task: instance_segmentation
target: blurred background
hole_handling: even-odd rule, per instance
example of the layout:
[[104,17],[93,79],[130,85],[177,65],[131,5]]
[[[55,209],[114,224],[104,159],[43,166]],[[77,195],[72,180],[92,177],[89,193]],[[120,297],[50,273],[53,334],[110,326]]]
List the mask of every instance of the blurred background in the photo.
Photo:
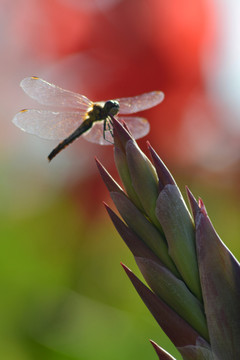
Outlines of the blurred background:
[[18,86],[22,78],[34,75],[65,88],[85,95],[94,101],[135,95],[152,90],[162,90],[165,94],[164,103],[142,114],[151,122],[151,132],[138,143],[145,152],[147,139],[169,167],[184,194],[184,185],[188,185],[196,197],[201,196],[207,206],[208,212],[219,234],[238,259],[240,255],[239,231],[240,197],[240,62],[239,23],[240,5],[237,1],[191,0],[181,1],[167,0],[0,0],[0,105],[1,121],[0,144],[0,282],[1,286],[0,307],[0,357],[9,360],[35,360],[152,359],[156,357],[148,341],[150,337],[177,358],[181,358],[145,308],[120,266],[121,260],[139,276],[134,260],[111,224],[101,201],[111,202],[95,166],[94,156],[98,157],[112,174],[118,179],[114,168],[112,147],[97,146],[80,139],[66,149],[49,164],[46,157],[57,143],[43,140],[22,132],[10,122],[19,109],[36,106]]

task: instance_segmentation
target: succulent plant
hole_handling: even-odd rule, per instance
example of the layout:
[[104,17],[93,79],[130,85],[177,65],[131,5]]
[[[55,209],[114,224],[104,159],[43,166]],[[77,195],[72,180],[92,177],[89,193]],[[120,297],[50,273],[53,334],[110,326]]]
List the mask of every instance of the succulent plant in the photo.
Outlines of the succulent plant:
[[[122,265],[134,287],[160,326],[180,352],[184,360],[200,360],[204,359],[223,360],[240,360],[240,267],[237,260],[221,240],[215,231],[201,199],[197,202],[187,187],[187,194],[191,210],[190,214],[177,185],[169,171],[152,147],[148,144],[152,162],[148,158],[140,149],[126,127],[113,118],[114,138],[114,153],[115,161],[124,189],[120,187],[97,159],[97,164],[101,175],[110,193],[112,199],[122,219],[106,205],[107,210],[115,227],[135,258],[137,264],[148,286],[142,283],[126,266]],[[151,341],[159,359],[174,359],[171,355],[159,347],[156,343]]]

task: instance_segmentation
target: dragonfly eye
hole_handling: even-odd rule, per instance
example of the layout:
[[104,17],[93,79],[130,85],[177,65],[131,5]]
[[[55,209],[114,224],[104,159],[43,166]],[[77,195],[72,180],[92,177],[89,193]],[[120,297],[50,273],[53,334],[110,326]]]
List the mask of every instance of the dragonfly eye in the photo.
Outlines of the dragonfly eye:
[[117,101],[109,100],[110,101],[105,102],[104,106],[104,110],[105,110],[107,114],[114,116],[115,115],[119,112],[119,103]]

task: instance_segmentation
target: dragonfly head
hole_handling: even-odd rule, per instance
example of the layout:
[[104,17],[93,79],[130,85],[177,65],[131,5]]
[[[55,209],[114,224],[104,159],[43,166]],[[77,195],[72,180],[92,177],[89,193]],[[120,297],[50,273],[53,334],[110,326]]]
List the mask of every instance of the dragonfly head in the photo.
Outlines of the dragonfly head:
[[109,100],[110,101],[106,101],[104,105],[104,109],[108,115],[112,115],[112,116],[116,115],[119,111],[119,103],[117,101]]

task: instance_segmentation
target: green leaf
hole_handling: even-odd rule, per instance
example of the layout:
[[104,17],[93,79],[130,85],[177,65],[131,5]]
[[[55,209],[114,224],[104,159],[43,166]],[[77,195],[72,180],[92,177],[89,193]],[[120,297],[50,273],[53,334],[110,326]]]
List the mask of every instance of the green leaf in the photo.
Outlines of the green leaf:
[[126,145],[128,141],[135,141],[131,136],[129,132],[122,126],[119,121],[113,118],[114,141],[114,154],[115,164],[124,187],[129,197],[138,208],[143,212],[143,207],[139,198],[133,186],[126,155]]
[[183,281],[174,276],[169,270],[150,259],[140,258],[136,258],[136,262],[148,284],[155,293],[184,319],[207,341],[209,338],[206,320],[202,303],[191,293]]
[[159,192],[158,189],[158,180],[155,168],[153,166],[150,161],[137,145],[135,141],[129,140],[126,144],[126,154],[128,166],[133,186],[142,205],[144,209],[145,214],[147,215],[154,225],[161,229],[159,222],[156,217],[155,210],[157,197]]
[[105,206],[112,221],[116,229],[132,253],[135,257],[141,257],[151,259],[158,263],[162,264],[160,260],[148,246],[143,242],[141,238],[140,238],[115,214],[111,208],[109,208],[105,203]]
[[122,264],[123,267],[126,273],[139,295],[154,317],[160,326],[166,334],[178,349],[184,348],[188,346],[196,346],[199,344],[209,349],[209,344],[182,318],[170,307],[147,287],[135,276],[129,268]]
[[200,300],[202,300],[201,288],[200,283],[195,241],[195,231],[192,219],[180,192],[177,186],[169,184],[165,186],[160,193],[157,201],[156,212],[157,216],[162,227],[168,243],[169,253],[182,277],[192,292]]
[[125,195],[117,192],[110,192],[111,197],[119,212],[122,217],[127,224],[148,246],[156,255],[162,262],[165,266],[178,276],[180,276],[173,262],[168,253],[168,248],[165,240],[163,236],[155,226],[151,224],[148,220]]

